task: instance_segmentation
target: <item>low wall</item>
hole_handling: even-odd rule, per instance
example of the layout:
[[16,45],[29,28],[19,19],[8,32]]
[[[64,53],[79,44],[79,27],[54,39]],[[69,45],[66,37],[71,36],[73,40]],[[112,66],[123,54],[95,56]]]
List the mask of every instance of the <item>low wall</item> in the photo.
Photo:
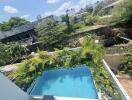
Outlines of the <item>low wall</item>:
[[132,49],[132,43],[130,43],[126,44],[117,45],[110,47],[106,48],[106,54],[117,54],[128,53],[130,49],[131,51]]

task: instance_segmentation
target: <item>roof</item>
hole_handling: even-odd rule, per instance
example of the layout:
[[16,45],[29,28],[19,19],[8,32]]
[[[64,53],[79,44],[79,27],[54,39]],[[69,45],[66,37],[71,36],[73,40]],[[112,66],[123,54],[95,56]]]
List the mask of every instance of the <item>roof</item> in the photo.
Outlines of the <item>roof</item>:
[[21,33],[25,32],[29,30],[34,29],[38,22],[39,21],[35,21],[35,22],[28,23],[19,27],[15,28],[14,28],[11,30],[5,32],[1,32],[0,35],[0,40],[5,38],[8,37]]
[[32,22],[26,24],[18,27],[14,28],[11,30],[4,32],[0,32],[0,40],[1,40],[8,37],[19,34],[25,32],[26,32],[35,28],[39,22],[48,18],[52,18],[56,20],[57,21],[59,21],[59,18],[56,16],[53,15],[46,17],[41,20],[39,20]]

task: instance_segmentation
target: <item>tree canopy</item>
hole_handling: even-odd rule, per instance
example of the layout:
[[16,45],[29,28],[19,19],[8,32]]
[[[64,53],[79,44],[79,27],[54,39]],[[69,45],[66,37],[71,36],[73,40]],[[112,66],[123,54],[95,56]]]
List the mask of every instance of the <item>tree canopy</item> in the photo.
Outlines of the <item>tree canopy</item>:
[[64,23],[56,22],[55,20],[48,18],[50,19],[45,20],[38,24],[37,28],[36,29],[37,34],[38,32],[38,36],[39,40],[43,42],[43,44],[47,44],[50,45],[55,43],[62,39],[65,35],[64,36],[64,32],[66,28],[66,27]]
[[67,29],[66,27],[66,31],[69,35],[71,32],[74,32],[73,24],[71,19],[69,15],[67,14],[63,16],[62,17],[62,21],[66,23]]
[[26,20],[22,18],[16,17],[12,17],[6,22],[0,23],[0,31],[7,31],[13,29],[11,28],[15,28],[25,24],[29,22],[29,21]]

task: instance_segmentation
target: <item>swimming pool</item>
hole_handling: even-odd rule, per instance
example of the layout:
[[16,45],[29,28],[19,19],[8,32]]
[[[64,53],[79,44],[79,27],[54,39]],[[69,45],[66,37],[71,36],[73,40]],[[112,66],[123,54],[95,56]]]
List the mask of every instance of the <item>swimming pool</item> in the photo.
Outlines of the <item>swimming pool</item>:
[[67,97],[84,98],[94,99],[98,99],[97,92],[93,81],[91,72],[86,65],[85,65],[70,69],[61,69],[45,71],[44,72],[42,76],[38,78],[38,79],[35,84],[33,89],[32,90],[30,94],[32,95],[39,96],[49,95],[56,96]]

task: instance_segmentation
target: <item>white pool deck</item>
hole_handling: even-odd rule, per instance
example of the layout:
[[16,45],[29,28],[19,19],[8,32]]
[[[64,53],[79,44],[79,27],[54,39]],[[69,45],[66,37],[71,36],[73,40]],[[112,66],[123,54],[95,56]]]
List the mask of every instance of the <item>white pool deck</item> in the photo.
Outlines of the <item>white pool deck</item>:
[[[98,99],[92,99],[80,98],[67,97],[65,97],[53,96],[53,100],[100,100]],[[47,100],[45,99],[41,96],[34,96],[33,99],[36,100]]]

